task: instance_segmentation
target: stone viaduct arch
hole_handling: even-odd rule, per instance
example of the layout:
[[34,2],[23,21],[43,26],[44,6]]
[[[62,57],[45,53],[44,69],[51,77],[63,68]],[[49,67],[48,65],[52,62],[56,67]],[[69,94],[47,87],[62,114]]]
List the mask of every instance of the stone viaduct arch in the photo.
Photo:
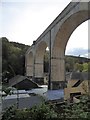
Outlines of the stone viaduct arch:
[[[71,35],[76,28],[85,21],[90,19],[90,15],[89,2],[71,2],[62,12],[49,26],[40,36],[28,50],[26,53],[26,74],[27,76],[30,75],[34,76],[34,80],[36,78],[43,78],[43,63],[44,53],[47,46],[49,49],[49,59],[50,57],[49,64],[49,89],[58,89],[64,87],[65,83],[65,64],[64,60],[65,56],[65,51],[67,43]],[[30,58],[33,64],[34,65],[28,64],[27,59]],[[31,57],[27,57],[31,54],[29,54],[32,50],[33,56]],[[32,68],[32,72],[31,70]]]
[[43,80],[44,72],[44,57],[45,51],[47,47],[47,43],[45,41],[41,41],[37,46],[36,48],[35,59],[34,63],[35,67],[35,71],[34,69],[35,73],[34,75],[36,79],[35,81]]

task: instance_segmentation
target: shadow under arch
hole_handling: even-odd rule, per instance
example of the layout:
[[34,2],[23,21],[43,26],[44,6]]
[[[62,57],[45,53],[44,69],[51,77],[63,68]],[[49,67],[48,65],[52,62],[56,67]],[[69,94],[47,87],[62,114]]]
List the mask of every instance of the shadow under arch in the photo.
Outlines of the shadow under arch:
[[[73,14],[67,19],[64,22],[57,33],[56,36],[53,46],[52,51],[52,58],[51,62],[52,66],[51,65],[52,69],[52,82],[54,83],[55,82],[59,85],[57,86],[61,86],[60,84],[60,80],[61,82],[64,81],[65,81],[65,52],[67,43],[70,37],[76,28],[81,24],[86,21],[90,19],[90,11],[86,10],[88,11],[82,11],[84,10],[77,12]],[[54,84],[53,84],[53,88],[54,88]],[[54,66],[56,67],[53,67]]]

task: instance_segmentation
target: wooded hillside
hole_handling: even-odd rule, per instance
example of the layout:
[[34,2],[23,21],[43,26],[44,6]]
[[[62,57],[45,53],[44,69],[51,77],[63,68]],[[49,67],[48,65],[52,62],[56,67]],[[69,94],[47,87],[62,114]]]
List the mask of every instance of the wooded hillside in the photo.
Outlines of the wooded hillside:
[[18,74],[23,75],[24,75],[25,71],[25,53],[30,46],[19,43],[13,42],[9,42],[9,41],[6,37],[2,37],[4,38],[1,38],[2,42],[2,66],[3,80],[5,79],[6,81],[12,77]]

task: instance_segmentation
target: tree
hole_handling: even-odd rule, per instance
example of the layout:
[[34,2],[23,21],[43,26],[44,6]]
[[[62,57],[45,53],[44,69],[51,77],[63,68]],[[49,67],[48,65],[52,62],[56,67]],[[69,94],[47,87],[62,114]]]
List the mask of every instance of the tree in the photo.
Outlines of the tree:
[[90,62],[88,62],[88,72],[90,72]]
[[83,64],[76,63],[74,67],[74,70],[77,71],[82,72],[83,70]]
[[21,110],[17,109],[14,107],[13,106],[6,110],[3,115],[2,118],[2,120],[49,120],[53,119],[53,120],[57,118],[57,114],[54,110],[53,107],[52,109],[50,105],[47,105],[43,103],[43,104],[36,106],[35,106],[30,109],[23,109]]
[[23,75],[24,75],[25,71],[25,54],[26,50],[30,47],[26,45],[13,42],[9,42],[9,40],[5,37],[0,38],[2,39],[2,66],[3,80],[12,78],[13,76],[18,74]]
[[86,72],[88,71],[88,63],[83,63],[83,71]]

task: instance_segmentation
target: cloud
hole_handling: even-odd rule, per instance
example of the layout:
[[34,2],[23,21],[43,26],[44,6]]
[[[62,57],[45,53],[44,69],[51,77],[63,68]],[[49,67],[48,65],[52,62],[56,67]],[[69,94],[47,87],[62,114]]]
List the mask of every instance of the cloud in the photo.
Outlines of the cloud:
[[70,55],[79,56],[80,55],[82,57],[90,57],[90,49],[88,50],[89,49],[77,48],[72,48],[74,49],[70,49],[66,51],[66,55]]

